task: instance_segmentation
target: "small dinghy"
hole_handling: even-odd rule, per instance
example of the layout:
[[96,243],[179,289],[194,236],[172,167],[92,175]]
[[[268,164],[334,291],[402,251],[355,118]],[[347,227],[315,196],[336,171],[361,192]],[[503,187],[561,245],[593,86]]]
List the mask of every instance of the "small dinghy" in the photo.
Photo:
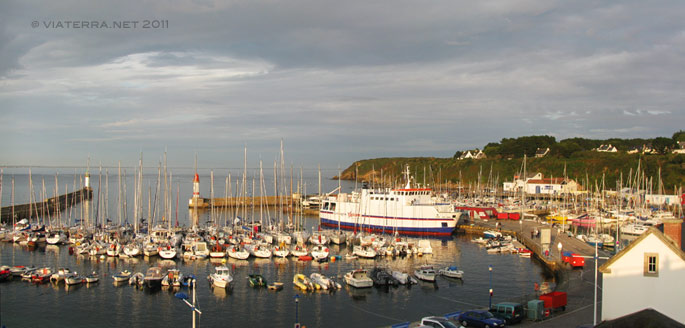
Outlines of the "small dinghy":
[[265,280],[261,274],[252,274],[248,275],[248,280],[251,286],[254,287],[265,287],[267,284],[266,280]]
[[67,286],[72,286],[81,284],[84,280],[84,277],[79,275],[75,272],[68,274],[64,279],[64,281]]
[[88,283],[95,283],[99,282],[99,277],[97,273],[97,272],[93,271],[95,272],[93,272],[85,277],[85,282]]
[[273,282],[267,286],[269,290],[275,291],[279,291],[283,289],[283,286],[284,284],[280,282]]
[[294,286],[302,290],[303,291],[308,291],[321,288],[316,288],[312,281],[303,274],[295,274],[293,280],[293,282]]
[[129,278],[130,280],[132,274],[130,271],[126,270],[112,276],[113,279],[115,283],[120,282],[129,281]]

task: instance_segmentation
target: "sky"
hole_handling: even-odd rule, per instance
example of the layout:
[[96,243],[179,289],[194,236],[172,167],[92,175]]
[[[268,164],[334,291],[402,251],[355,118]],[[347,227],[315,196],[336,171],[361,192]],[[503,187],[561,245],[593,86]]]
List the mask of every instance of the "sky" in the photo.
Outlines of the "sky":
[[256,166],[259,158],[272,167],[283,139],[286,163],[311,167],[344,168],[359,159],[394,156],[452,156],[455,151],[475,148],[506,137],[549,134],[559,140],[571,137],[602,138],[647,138],[671,135],[685,126],[685,1],[557,1],[553,0],[471,1],[335,1],[323,0],[261,1],[165,0],[80,1],[6,0],[0,2],[0,152],[0,165],[85,165],[88,158],[95,163],[135,165],[141,151],[147,163],[156,163],[167,150],[170,166],[193,167],[196,153],[200,167],[243,167],[243,149],[247,146],[249,166]]

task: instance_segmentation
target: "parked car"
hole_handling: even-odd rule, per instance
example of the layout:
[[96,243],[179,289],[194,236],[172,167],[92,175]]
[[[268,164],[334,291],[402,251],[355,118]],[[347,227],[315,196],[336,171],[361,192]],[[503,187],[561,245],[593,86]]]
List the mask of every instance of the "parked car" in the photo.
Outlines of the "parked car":
[[473,310],[471,311],[467,311],[459,315],[458,320],[463,326],[468,327],[483,327],[487,328],[494,327],[505,327],[505,321],[494,317],[494,315],[488,311],[484,310]]
[[519,303],[506,302],[502,302],[495,305],[489,311],[497,318],[504,320],[507,325],[518,323],[522,321],[524,317],[524,313],[523,306]]
[[422,318],[421,322],[421,326],[429,327],[442,328],[457,328],[457,327],[454,323],[450,322],[447,318],[443,317],[436,316],[432,316],[430,317],[426,317]]

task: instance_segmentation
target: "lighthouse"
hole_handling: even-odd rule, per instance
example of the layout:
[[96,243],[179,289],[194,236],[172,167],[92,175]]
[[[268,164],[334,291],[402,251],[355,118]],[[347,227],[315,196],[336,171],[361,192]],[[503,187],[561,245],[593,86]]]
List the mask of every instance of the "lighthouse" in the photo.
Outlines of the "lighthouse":
[[88,172],[86,172],[84,180],[84,183],[85,189],[90,189],[90,176]]
[[196,172],[194,177],[193,184],[193,197],[195,201],[196,203],[200,195],[199,178],[199,176]]

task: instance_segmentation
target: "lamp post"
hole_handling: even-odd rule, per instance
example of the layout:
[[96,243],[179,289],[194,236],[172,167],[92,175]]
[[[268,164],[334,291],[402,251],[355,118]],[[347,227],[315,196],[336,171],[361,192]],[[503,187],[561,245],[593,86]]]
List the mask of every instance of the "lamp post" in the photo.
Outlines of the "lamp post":
[[492,283],[492,265],[489,265],[489,275],[490,281],[489,298],[489,308],[492,308],[492,298],[493,294]]
[[196,315],[195,317],[196,312],[201,315],[203,313],[195,306],[196,300],[196,281],[193,277],[190,281],[189,289],[190,288],[192,288],[193,292],[193,296],[192,298],[193,302],[192,304],[186,300],[190,297],[188,295],[182,292],[177,293],[176,292],[175,297],[180,299],[188,305],[191,309],[193,314],[192,319],[192,327],[195,328],[196,326]]
[[557,246],[557,247],[559,251],[559,259],[562,260],[562,244],[560,241]]

